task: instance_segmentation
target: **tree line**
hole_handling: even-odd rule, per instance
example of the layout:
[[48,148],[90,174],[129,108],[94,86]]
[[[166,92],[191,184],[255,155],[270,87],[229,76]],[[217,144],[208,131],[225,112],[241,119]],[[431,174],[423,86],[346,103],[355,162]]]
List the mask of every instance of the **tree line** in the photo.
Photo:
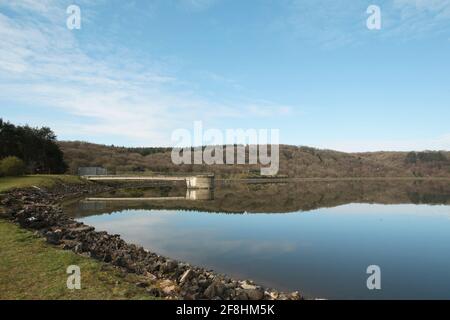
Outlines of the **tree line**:
[[448,162],[449,160],[446,156],[442,151],[425,151],[423,152],[409,152],[406,157],[405,162],[411,164],[415,164],[419,162]]
[[47,127],[35,128],[27,125],[23,126],[15,125],[0,118],[0,160],[4,160],[8,158],[9,162],[11,157],[16,157],[23,161],[25,170],[28,173],[35,174],[39,173],[44,174],[57,174],[64,173],[68,167],[64,161],[63,154],[56,142],[56,136],[52,130]]

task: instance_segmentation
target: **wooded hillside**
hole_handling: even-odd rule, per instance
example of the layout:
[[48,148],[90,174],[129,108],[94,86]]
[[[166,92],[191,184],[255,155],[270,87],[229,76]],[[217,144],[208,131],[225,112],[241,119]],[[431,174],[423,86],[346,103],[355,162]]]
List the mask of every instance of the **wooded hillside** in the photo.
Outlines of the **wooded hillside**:
[[[308,147],[301,147],[286,145],[280,145],[280,169],[278,175],[292,177],[432,177],[450,177],[450,151],[402,152],[347,153],[329,150],[321,150]],[[115,173],[146,172],[144,171],[175,173],[202,172],[212,172],[220,176],[227,176],[246,177],[259,176],[259,165],[176,165],[171,162],[171,148],[129,148],[100,145],[82,142],[58,142],[64,153],[64,159],[68,163],[70,172],[74,174],[79,166],[102,166],[108,169],[110,173]]]

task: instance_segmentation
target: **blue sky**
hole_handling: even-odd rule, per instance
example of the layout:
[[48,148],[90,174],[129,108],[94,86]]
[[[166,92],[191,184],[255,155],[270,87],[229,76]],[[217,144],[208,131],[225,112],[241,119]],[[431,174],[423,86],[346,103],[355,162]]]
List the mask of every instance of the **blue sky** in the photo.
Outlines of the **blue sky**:
[[[61,140],[81,140],[109,144],[135,146],[171,145],[171,133],[178,128],[192,129],[194,120],[202,120],[205,128],[255,128],[280,129],[281,143],[350,151],[450,149],[450,0],[337,0],[333,1],[315,0],[166,0],[106,1],[0,0],[0,117],[15,123],[52,127]],[[372,4],[381,7],[382,30],[366,29],[367,7]],[[76,3],[81,9],[81,30],[68,30],[66,7]]]

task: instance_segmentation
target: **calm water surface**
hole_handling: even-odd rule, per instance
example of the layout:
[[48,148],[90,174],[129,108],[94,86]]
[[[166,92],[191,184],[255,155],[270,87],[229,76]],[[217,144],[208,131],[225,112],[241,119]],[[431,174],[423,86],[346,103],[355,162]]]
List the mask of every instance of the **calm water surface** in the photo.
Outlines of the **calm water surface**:
[[[141,245],[154,252],[204,267],[239,278],[250,278],[261,284],[283,290],[297,290],[309,297],[336,298],[349,299],[353,298],[376,299],[425,298],[450,299],[450,187],[448,182],[424,183],[338,182],[273,185],[259,185],[229,184],[216,189],[212,200],[178,200],[135,202],[77,202],[67,208],[77,219],[97,229],[119,234],[127,241]],[[378,265],[381,269],[381,290],[368,290],[366,268],[370,265]],[[166,188],[163,196],[173,196],[186,191]]]

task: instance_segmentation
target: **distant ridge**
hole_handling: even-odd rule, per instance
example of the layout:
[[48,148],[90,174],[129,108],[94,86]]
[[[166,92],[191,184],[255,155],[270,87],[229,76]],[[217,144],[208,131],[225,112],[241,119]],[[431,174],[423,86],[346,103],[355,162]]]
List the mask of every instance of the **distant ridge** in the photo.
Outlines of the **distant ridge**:
[[[379,177],[450,177],[450,151],[397,152],[372,152],[348,153],[330,150],[325,150],[302,146],[280,145],[280,165],[279,176],[302,178]],[[187,172],[212,172],[219,176],[242,178],[259,176],[259,165],[176,165],[171,162],[171,148],[161,147],[133,148],[109,146],[77,141],[59,141],[59,145],[64,153],[64,158],[69,167],[70,173],[75,173],[78,166],[102,166],[107,168],[110,173],[141,172],[145,171],[182,173]]]

